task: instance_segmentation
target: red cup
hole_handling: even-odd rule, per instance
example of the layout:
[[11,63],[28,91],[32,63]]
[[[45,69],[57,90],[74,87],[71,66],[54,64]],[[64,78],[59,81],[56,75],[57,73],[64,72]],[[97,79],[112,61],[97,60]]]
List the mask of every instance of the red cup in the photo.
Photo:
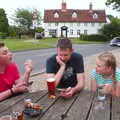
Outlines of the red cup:
[[55,94],[55,78],[48,78],[47,80],[48,92],[49,98],[55,98],[56,97]]

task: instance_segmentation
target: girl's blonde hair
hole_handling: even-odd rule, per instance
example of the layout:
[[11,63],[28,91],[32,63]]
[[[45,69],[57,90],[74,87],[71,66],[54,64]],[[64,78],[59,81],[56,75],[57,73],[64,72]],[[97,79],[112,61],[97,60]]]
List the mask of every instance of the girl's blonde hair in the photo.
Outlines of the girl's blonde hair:
[[99,60],[104,62],[106,67],[111,67],[113,71],[112,75],[113,83],[117,82],[116,81],[115,79],[116,65],[116,59],[114,55],[112,53],[108,52],[103,52],[105,53],[100,54],[98,57]]

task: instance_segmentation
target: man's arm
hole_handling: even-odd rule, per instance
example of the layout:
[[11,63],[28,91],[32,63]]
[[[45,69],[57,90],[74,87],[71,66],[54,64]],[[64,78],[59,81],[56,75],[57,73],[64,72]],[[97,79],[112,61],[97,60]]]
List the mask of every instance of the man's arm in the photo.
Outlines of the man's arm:
[[61,80],[64,73],[65,67],[66,66],[61,66],[56,74],[47,73],[49,74],[47,74],[47,78],[52,77],[54,77],[56,81],[55,82],[55,86],[57,87]]
[[[61,60],[59,56],[56,56],[56,60],[57,62],[60,66],[60,67],[56,74],[54,73],[47,73],[47,78],[51,77],[55,77],[56,82],[55,83],[56,88],[57,87],[61,80],[65,70],[65,66],[66,66],[64,62]],[[55,68],[52,66],[53,63],[54,65],[53,61],[48,60],[47,63],[47,69],[50,69],[47,71],[51,72],[52,71],[53,72],[55,70],[50,70]],[[51,63],[52,61],[52,64]]]
[[85,78],[84,73],[77,73],[77,85],[76,86],[72,88],[73,92],[73,94],[83,89],[85,85]]
[[57,87],[61,80],[65,70],[66,65],[65,64],[61,59],[60,56],[56,56],[57,63],[61,66],[60,67],[58,71],[55,76],[56,82],[56,87]]
[[78,73],[77,76],[77,85],[74,87],[65,89],[64,91],[60,93],[60,95],[66,98],[70,98],[71,97],[76,93],[83,89],[85,85],[85,80],[84,73]]

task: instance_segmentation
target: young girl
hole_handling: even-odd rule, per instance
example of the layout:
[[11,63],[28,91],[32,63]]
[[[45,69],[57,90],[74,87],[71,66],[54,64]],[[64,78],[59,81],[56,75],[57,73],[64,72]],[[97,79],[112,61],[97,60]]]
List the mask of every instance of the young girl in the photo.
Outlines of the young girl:
[[115,57],[112,53],[108,52],[105,52],[100,55],[98,57],[96,61],[96,68],[92,70],[91,78],[92,78],[91,84],[91,88],[94,93],[100,85],[102,85],[105,87],[103,88],[105,93],[108,94],[114,95],[116,96],[120,96],[120,69],[116,68],[116,61]]

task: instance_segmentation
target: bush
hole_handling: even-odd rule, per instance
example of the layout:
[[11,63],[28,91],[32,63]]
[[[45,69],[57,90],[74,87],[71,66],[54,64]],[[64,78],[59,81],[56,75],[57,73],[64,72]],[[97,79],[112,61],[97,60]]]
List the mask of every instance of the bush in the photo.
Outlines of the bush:
[[0,39],[5,39],[7,37],[7,33],[4,33],[0,32]]
[[109,40],[107,36],[99,34],[93,34],[89,35],[81,34],[80,36],[80,40],[85,41],[108,41]]
[[56,35],[52,35],[52,38],[56,38]]

